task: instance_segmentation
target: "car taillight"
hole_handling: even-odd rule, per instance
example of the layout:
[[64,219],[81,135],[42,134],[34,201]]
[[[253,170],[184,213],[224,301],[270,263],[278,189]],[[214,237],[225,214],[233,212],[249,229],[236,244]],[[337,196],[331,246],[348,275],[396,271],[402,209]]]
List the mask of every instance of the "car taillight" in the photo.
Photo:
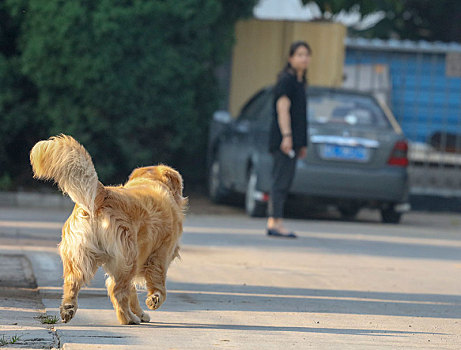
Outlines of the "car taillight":
[[394,146],[390,157],[387,164],[391,165],[404,167],[408,166],[409,163],[408,158],[408,145],[406,141],[398,141]]

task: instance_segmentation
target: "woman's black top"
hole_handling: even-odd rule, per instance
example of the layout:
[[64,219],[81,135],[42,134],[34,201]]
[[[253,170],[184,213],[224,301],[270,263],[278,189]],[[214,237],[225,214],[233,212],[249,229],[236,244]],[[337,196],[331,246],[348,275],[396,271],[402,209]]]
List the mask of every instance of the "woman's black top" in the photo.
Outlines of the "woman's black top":
[[293,148],[298,151],[301,147],[307,146],[307,99],[305,85],[304,81],[299,82],[294,74],[287,72],[282,72],[274,89],[273,110],[273,115],[270,132],[269,143],[269,150],[271,153],[279,149],[282,141],[282,137],[278,121],[278,117],[276,105],[278,99],[284,95],[288,97],[291,102],[290,111]]

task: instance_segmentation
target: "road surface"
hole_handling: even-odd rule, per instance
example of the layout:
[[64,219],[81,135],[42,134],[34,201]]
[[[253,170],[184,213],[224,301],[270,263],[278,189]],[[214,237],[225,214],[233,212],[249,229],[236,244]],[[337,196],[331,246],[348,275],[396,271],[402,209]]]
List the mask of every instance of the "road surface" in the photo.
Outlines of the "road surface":
[[[104,286],[104,273],[100,269],[91,285],[80,292],[78,313],[69,324],[56,323],[41,340],[51,346],[67,349],[374,349],[461,349],[461,222],[458,215],[450,214],[409,213],[400,225],[382,225],[374,213],[365,213],[356,223],[312,218],[308,220],[292,219],[286,222],[300,237],[294,241],[264,236],[264,219],[249,219],[238,209],[221,212],[217,215],[208,215],[216,211],[201,208],[188,216],[182,241],[182,260],[174,261],[168,273],[168,298],[158,311],[148,311],[152,322],[136,326],[119,326]],[[34,310],[44,307],[47,315],[57,315],[61,296],[62,270],[56,246],[60,238],[60,228],[69,213],[70,209],[0,207],[0,256],[14,261],[13,255],[27,257],[38,285],[38,304],[29,305],[18,295],[4,294],[0,309],[0,337],[22,336],[22,347],[33,347],[34,333],[42,326],[33,322]],[[144,310],[145,291],[138,292]],[[12,311],[17,319],[12,323]]]

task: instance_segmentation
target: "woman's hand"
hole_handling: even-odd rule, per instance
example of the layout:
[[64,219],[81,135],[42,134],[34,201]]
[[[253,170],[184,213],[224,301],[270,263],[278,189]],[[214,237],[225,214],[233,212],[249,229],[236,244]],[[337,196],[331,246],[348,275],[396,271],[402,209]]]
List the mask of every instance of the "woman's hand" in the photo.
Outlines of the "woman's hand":
[[298,155],[298,159],[302,159],[306,157],[307,155],[307,147],[303,147],[299,150]]
[[287,155],[289,155],[290,152],[293,148],[292,137],[290,136],[284,136],[282,140],[282,142],[280,146],[281,151]]

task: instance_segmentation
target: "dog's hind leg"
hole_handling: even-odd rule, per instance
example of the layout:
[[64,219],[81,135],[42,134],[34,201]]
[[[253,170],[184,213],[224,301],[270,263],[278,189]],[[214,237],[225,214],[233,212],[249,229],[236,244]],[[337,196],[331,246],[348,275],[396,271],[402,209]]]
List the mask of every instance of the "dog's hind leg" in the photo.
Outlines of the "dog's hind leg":
[[60,314],[63,321],[65,323],[69,322],[74,316],[77,310],[78,306],[77,300],[79,291],[83,285],[93,278],[98,266],[90,259],[85,259],[86,264],[84,269],[82,266],[78,266],[64,255],[62,255],[64,275],[63,293],[63,297],[60,309]]
[[150,321],[150,317],[143,311],[140,305],[135,286],[133,285],[131,286],[130,297],[130,308],[135,315],[139,317],[141,320],[141,322],[148,322]]
[[106,282],[107,290],[116,312],[118,320],[122,324],[139,324],[142,320],[130,310],[130,303],[132,283],[131,279],[132,273],[130,272],[129,274],[115,277],[111,276],[107,278]]
[[163,251],[157,252],[149,257],[144,269],[147,291],[148,289],[148,295],[146,299],[146,304],[150,310],[155,310],[161,306],[166,299],[166,290],[165,283],[167,270],[171,261],[171,257],[166,253],[166,249],[163,249]]

